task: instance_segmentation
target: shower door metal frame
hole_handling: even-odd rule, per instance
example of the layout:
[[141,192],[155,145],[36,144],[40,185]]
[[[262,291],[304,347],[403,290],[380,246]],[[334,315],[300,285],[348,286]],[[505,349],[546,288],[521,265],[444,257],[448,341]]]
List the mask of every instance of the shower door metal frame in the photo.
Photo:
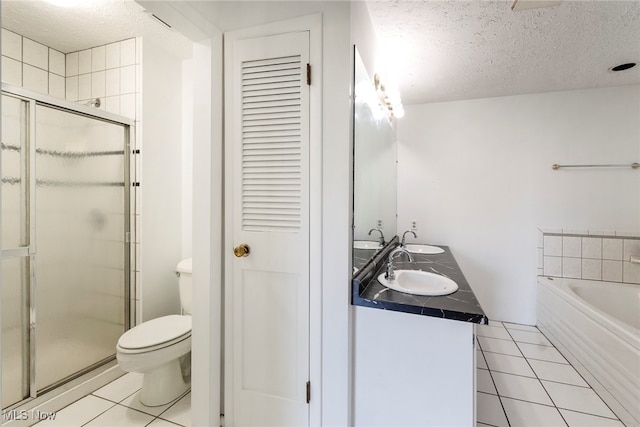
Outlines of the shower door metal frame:
[[[124,259],[125,280],[124,299],[124,326],[127,331],[131,326],[131,262],[130,221],[131,211],[130,200],[131,182],[130,178],[131,143],[133,139],[134,120],[115,114],[11,85],[2,82],[1,87],[2,94],[21,100],[28,105],[27,112],[28,127],[27,132],[29,183],[28,215],[24,215],[29,220],[29,245],[22,247],[5,249],[0,245],[1,259],[17,257],[29,257],[29,290],[24,299],[28,309],[29,340],[27,360],[23,362],[23,374],[29,376],[29,397],[11,405],[6,409],[18,407],[38,396],[36,385],[36,350],[35,346],[36,320],[36,263],[37,259],[35,219],[36,205],[35,194],[36,188],[35,169],[36,147],[36,105],[52,108],[93,119],[124,126],[124,233],[123,239],[125,244]],[[93,365],[46,388],[43,393],[47,393],[56,387],[83,375],[97,366]],[[21,171],[22,192],[25,197],[26,187],[24,183],[27,176],[24,170]],[[23,386],[26,382],[23,377]]]

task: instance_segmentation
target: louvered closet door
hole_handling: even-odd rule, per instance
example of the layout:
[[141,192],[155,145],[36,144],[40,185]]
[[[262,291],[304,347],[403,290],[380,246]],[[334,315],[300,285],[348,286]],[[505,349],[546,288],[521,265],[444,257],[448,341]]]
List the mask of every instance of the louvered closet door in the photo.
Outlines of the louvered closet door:
[[309,374],[309,89],[307,85],[306,72],[309,53],[309,32],[299,32],[264,38],[236,41],[233,48],[233,136],[232,140],[234,201],[233,238],[235,245],[248,244],[252,250],[247,257],[234,257],[233,286],[233,334],[226,341],[233,346],[233,379],[233,396],[231,414],[227,414],[232,425],[277,426],[308,426],[309,412],[306,397],[306,384]]

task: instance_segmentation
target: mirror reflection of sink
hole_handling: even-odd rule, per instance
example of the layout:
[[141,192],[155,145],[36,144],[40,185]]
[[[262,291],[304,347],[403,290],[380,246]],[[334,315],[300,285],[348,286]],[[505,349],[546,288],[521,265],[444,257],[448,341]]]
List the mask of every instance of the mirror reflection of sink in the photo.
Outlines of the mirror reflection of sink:
[[395,279],[391,281],[387,280],[384,273],[378,276],[378,281],[387,288],[401,292],[415,295],[428,296],[437,296],[448,295],[458,290],[458,286],[456,282],[446,277],[433,273],[416,270],[395,270]]
[[354,249],[373,249],[377,250],[382,248],[382,246],[380,246],[379,242],[375,241],[367,241],[362,240],[358,241],[354,241],[353,246]]
[[419,244],[407,244],[405,247],[408,252],[418,254],[437,254],[444,253],[444,249],[434,246]]

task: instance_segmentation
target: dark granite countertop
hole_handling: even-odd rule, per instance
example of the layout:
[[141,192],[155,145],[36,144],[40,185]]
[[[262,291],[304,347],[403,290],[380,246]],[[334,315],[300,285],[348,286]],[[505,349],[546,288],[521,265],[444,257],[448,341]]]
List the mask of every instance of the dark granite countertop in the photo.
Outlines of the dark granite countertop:
[[387,288],[378,282],[377,276],[385,271],[387,255],[391,249],[398,244],[386,246],[384,250],[377,254],[372,262],[368,264],[355,275],[352,284],[352,304],[355,305],[462,321],[483,324],[488,324],[488,319],[468,283],[451,252],[447,246],[439,246],[446,252],[439,254],[413,254],[414,262],[408,262],[406,256],[398,256],[394,261],[395,270],[405,269],[420,270],[440,274],[453,280],[458,284],[459,289],[450,295],[440,296],[419,296],[398,292]]

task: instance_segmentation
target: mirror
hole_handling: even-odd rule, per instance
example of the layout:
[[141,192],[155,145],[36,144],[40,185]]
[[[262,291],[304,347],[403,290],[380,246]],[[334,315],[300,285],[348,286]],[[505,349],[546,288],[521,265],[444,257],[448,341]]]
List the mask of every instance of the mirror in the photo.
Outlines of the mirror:
[[396,237],[397,173],[396,174],[397,142],[395,131],[376,92],[373,77],[369,75],[357,49],[353,49],[355,53],[354,88],[354,156],[353,198],[354,202],[353,223],[353,261],[354,273],[365,265],[381,248],[378,244],[381,233],[372,229],[378,229],[383,233],[385,243]]

